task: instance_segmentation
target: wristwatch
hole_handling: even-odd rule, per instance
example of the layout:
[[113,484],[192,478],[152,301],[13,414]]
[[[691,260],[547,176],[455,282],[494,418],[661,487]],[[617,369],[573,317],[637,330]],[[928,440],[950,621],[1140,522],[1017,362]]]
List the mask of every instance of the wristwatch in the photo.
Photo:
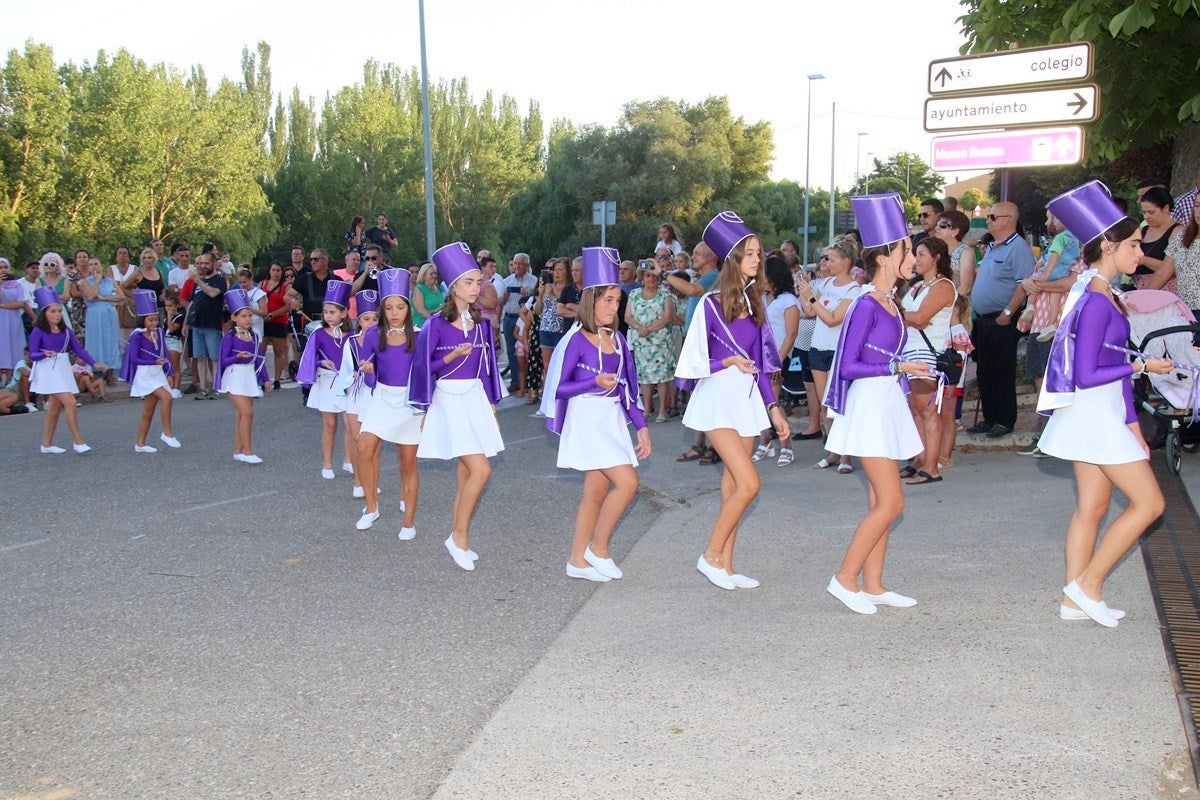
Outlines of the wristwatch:
[[1011,316],[1012,312],[1008,307],[1004,308],[1000,314],[1007,316]]

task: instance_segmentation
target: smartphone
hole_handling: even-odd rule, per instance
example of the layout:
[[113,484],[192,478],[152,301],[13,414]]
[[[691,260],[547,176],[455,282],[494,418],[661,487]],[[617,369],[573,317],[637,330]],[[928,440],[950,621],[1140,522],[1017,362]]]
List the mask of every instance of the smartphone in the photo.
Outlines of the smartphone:
[[655,262],[651,260],[647,259],[643,259],[638,262],[638,271],[647,271],[653,269],[655,266]]

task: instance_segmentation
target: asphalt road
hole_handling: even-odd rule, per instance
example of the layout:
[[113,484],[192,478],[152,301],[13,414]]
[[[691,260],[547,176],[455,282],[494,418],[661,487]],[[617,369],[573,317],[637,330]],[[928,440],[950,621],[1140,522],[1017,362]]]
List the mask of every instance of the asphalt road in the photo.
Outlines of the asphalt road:
[[[261,467],[232,461],[232,409],[225,400],[176,402],[176,433],[184,448],[150,455],[133,454],[136,406],[129,401],[81,408],[81,423],[92,454],[41,455],[38,450],[43,414],[0,420],[7,500],[0,540],[0,577],[5,597],[0,626],[0,797],[120,798],[316,797],[421,798],[429,795],[473,736],[595,588],[562,575],[581,480],[555,468],[552,437],[524,404],[500,412],[507,449],[493,461],[494,477],[481,502],[471,546],[482,556],[476,573],[459,571],[444,550],[455,477],[451,465],[424,461],[416,540],[399,542],[397,500],[385,496],[382,519],[367,533],[353,529],[361,507],[344,472],[331,482],[320,479],[319,415],[300,407],[298,391],[284,391],[257,402],[254,440]],[[653,498],[641,497],[623,521],[613,549],[622,556],[659,513]],[[396,458],[390,451],[382,460],[385,491],[396,484]],[[70,447],[64,427],[57,443]]]

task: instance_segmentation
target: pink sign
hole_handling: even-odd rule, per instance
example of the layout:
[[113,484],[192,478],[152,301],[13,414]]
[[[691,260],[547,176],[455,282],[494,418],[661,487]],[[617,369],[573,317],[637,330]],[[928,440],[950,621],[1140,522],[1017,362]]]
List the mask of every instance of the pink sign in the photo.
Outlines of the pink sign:
[[978,170],[1009,167],[1026,167],[1077,164],[1083,159],[1084,133],[1079,126],[1057,128],[1027,129],[937,137],[933,138],[931,166],[935,171]]

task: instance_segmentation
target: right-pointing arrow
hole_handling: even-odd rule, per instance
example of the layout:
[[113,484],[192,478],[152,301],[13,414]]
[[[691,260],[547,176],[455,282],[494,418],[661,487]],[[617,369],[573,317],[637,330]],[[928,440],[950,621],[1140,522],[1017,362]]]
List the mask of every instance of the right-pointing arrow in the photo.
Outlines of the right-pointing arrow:
[[1073,115],[1078,116],[1088,104],[1088,101],[1078,92],[1074,92],[1076,100],[1073,102],[1068,102],[1067,107],[1076,109]]

